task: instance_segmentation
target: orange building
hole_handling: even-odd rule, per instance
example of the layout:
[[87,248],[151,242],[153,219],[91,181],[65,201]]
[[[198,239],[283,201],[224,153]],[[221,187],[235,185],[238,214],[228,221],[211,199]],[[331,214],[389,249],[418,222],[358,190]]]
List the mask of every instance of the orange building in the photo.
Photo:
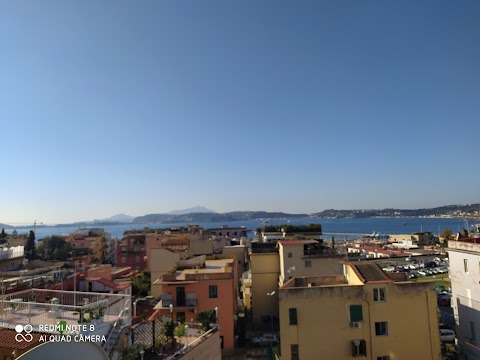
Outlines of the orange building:
[[234,350],[234,317],[236,313],[237,296],[236,291],[236,264],[234,259],[206,260],[204,255],[187,260],[183,260],[178,263],[177,269],[161,275],[157,282],[162,285],[161,301],[155,307],[156,311],[152,317],[169,314],[171,303],[173,307],[173,314],[174,320],[187,322],[196,321],[198,314],[218,308],[218,322],[220,326],[220,336],[222,340],[222,348],[226,351]]

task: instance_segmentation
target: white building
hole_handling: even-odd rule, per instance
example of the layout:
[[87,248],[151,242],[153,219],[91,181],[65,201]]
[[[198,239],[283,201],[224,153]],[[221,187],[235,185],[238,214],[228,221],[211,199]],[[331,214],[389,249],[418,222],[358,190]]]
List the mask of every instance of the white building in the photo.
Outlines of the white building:
[[452,283],[452,305],[457,326],[456,331],[458,342],[462,349],[462,353],[463,359],[471,360],[476,359],[480,360],[480,239],[471,238],[448,242],[448,247],[450,267],[450,276]]

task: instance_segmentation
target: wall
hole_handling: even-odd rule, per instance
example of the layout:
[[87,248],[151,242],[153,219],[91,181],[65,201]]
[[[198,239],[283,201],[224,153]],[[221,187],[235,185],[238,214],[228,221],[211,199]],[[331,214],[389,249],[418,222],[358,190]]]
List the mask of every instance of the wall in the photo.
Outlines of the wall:
[[[279,285],[281,286],[292,277],[297,277],[317,275],[323,276],[332,275],[337,275],[342,274],[342,266],[340,262],[342,260],[342,256],[304,256],[304,244],[284,244],[279,244],[280,266],[280,278]],[[310,267],[306,267],[306,261],[310,262]]]
[[184,360],[221,360],[222,357],[220,345],[220,333],[217,331],[210,336],[199,344],[193,347],[184,355],[177,358]]
[[[250,260],[252,279],[252,293],[251,297],[252,301],[253,321],[258,324],[262,324],[262,316],[268,315],[271,316],[278,316],[278,279],[280,272],[279,257],[279,253],[252,253],[250,256]],[[266,294],[274,291],[277,292],[273,295],[269,296]]]
[[160,296],[162,292],[162,285],[153,283],[163,274],[174,268],[180,259],[180,254],[166,249],[158,248],[152,248],[150,251],[149,262],[150,266],[149,270],[151,273],[151,295],[156,298]]
[[[234,350],[234,321],[236,298],[234,295],[234,289],[233,276],[229,279],[225,279],[207,280],[189,283],[169,284],[163,284],[163,293],[171,293],[174,306],[174,316],[175,320],[178,312],[185,312],[186,321],[195,320],[199,313],[212,310],[218,307],[219,315],[220,335],[224,337],[224,350]],[[180,286],[185,287],[185,294],[195,293],[197,296],[197,308],[176,307],[176,288]],[[217,285],[218,298],[209,298],[209,285]]]
[[[449,271],[452,284],[452,297],[451,302],[455,317],[457,321],[456,333],[459,343],[469,356],[468,358],[480,359],[480,287],[479,281],[480,277],[480,244],[476,244],[458,241],[449,241]],[[465,272],[464,260],[468,260],[468,272]],[[474,329],[472,334],[472,326]]]
[[[287,289],[280,289],[280,329],[282,358],[290,359],[290,344],[299,344],[300,360],[331,359],[352,359],[352,340],[365,340],[367,344],[367,356],[359,358],[376,360],[380,356],[388,356],[392,359],[428,359],[441,360],[437,316],[436,297],[433,283],[422,284],[418,286],[414,283],[402,284],[385,283],[373,285],[349,285]],[[349,305],[362,305],[363,320],[360,328],[351,328],[349,309]],[[373,291],[374,287],[387,287],[386,303],[373,303]],[[375,323],[381,321],[388,321],[388,336],[375,336]],[[298,326],[289,324],[289,308],[297,308]]]

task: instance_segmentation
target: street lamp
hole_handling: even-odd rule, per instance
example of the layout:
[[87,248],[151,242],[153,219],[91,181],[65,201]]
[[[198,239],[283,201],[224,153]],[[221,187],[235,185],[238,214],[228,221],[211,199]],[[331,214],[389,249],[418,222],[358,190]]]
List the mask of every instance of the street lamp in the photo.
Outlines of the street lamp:
[[140,351],[141,360],[145,359],[144,358],[144,354],[145,352],[143,349],[141,350]]
[[188,331],[189,327],[186,323],[185,328],[185,347],[184,347],[185,349],[188,348]]
[[[273,315],[271,315],[271,321],[272,329],[272,333],[275,333],[274,324]],[[267,296],[272,296],[272,297],[274,296],[276,292],[275,291],[271,291],[273,292],[267,293]]]

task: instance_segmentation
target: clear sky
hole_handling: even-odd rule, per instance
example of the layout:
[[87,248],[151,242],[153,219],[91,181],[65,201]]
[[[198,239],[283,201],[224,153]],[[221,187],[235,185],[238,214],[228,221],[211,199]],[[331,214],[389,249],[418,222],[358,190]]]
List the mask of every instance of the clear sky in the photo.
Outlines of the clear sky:
[[418,208],[480,201],[480,0],[339,1],[335,0],[150,1],[94,0],[70,1],[4,0],[0,2],[0,223],[52,223],[103,218],[119,213],[142,215],[202,205],[219,212],[238,210],[261,210],[295,212],[314,212],[329,208]]

